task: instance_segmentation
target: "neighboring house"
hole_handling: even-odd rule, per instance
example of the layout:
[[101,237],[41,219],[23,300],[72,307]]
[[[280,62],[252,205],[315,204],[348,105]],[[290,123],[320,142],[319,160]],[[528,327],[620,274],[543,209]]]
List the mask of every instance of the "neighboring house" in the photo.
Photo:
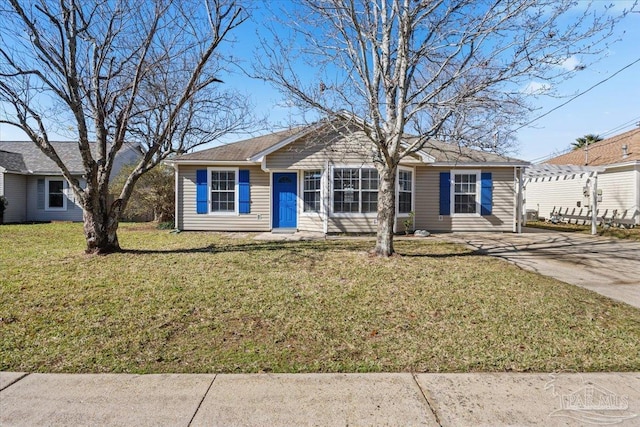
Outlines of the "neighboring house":
[[[0,195],[4,195],[8,202],[4,217],[4,223],[19,222],[62,220],[65,221],[82,221],[83,211],[76,201],[71,189],[54,162],[47,157],[33,142],[20,141],[22,142],[0,142]],[[82,186],[84,170],[77,142],[51,142],[56,151],[73,175],[78,177]],[[117,155],[112,174],[116,175],[123,165],[139,160],[141,156],[141,150],[136,146],[128,144]],[[91,143],[92,152],[97,148],[96,144]]]
[[[377,221],[378,174],[374,166],[374,157],[377,152],[360,127],[337,118],[329,124],[325,122],[305,127],[279,132],[180,156],[172,160],[176,172],[176,228],[183,230],[253,231],[303,230],[327,233],[352,232],[376,232]],[[430,147],[402,161],[397,172],[396,205],[396,232],[404,231],[403,221],[415,212],[414,228],[435,231],[515,231],[519,187],[517,180],[527,163],[519,160],[459,147],[455,145],[434,142]]]
[[[593,167],[599,167],[604,170],[597,173],[597,185],[600,195],[597,203],[599,216],[611,217],[613,211],[617,211],[616,217],[640,225],[640,127],[616,136],[591,144],[585,149],[580,149],[552,158],[544,163],[557,166],[567,165]],[[590,173],[575,172],[555,176],[531,178],[526,181],[526,209],[536,209],[540,217],[549,218],[551,211],[561,209],[563,213],[568,209],[570,214],[586,216],[591,202],[589,192],[584,190],[590,178]]]

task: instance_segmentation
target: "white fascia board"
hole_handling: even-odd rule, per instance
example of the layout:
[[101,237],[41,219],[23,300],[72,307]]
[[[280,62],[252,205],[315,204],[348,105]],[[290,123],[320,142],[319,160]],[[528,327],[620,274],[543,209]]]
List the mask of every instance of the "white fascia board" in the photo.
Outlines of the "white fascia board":
[[260,162],[251,161],[243,160],[245,161],[240,160],[236,161],[225,161],[203,160],[174,160],[171,162],[175,165],[199,165],[206,166],[225,165],[223,166],[232,165],[258,165]]
[[629,161],[621,163],[612,164],[603,166],[606,170],[611,169],[621,168],[633,166],[639,166],[640,164],[640,160],[636,160],[632,161]]
[[527,167],[532,164],[528,162],[466,162],[434,162],[429,164],[429,166],[440,167],[463,167],[467,168],[472,167],[476,168],[497,167],[506,167],[510,168],[515,167]]

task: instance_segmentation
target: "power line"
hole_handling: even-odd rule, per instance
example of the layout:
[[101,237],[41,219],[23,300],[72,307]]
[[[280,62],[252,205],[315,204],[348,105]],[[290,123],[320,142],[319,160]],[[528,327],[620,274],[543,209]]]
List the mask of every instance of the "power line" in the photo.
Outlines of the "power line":
[[586,90],[576,95],[565,102],[555,107],[543,114],[537,117],[525,124],[519,127],[512,131],[512,133],[517,131],[533,123],[555,111],[565,106],[576,99],[585,94],[589,92],[598,86],[606,82],[614,77],[626,69],[640,62],[640,58],[639,58],[625,66],[606,78],[597,83],[590,87]]
[[597,135],[604,137],[619,131],[627,127],[631,126],[635,126],[640,120],[640,116],[639,116],[613,128]]

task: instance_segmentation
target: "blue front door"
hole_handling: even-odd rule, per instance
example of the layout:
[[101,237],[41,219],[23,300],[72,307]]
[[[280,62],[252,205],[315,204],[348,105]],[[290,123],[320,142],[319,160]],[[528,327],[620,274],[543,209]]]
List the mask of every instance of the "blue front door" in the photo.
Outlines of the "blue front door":
[[297,228],[297,173],[273,173],[273,228]]

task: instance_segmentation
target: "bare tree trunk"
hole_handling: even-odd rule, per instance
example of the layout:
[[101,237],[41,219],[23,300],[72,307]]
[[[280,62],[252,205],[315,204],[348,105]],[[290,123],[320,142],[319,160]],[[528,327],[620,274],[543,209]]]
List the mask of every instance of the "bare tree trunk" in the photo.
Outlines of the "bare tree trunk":
[[396,202],[396,194],[395,194],[397,166],[390,167],[386,166],[379,171],[380,177],[380,184],[378,195],[377,228],[377,240],[374,252],[377,256],[386,257],[390,256],[394,254],[393,242]]
[[122,200],[119,199],[110,204],[106,195],[97,195],[93,197],[88,197],[87,203],[92,205],[90,209],[83,209],[84,232],[87,246],[86,253],[102,255],[121,251],[117,235],[117,232],[122,204]]

